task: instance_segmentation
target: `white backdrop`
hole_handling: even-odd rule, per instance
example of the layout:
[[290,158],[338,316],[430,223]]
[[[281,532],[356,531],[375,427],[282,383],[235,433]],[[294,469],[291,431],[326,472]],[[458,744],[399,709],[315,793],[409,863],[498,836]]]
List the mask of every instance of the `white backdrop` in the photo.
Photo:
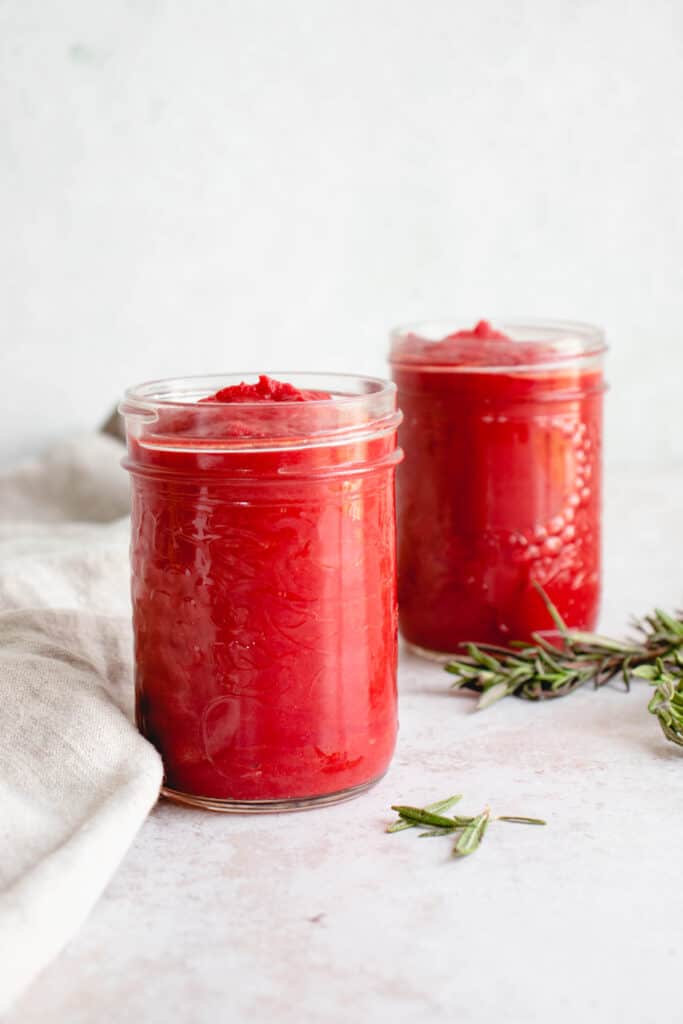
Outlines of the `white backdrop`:
[[677,0],[477,0],[191,0],[59,0],[4,0],[0,5],[0,285],[2,292],[0,459],[5,462],[100,420],[128,382],[169,374],[226,370],[304,368],[383,373],[387,328],[395,322],[460,312],[475,317],[500,312],[592,320],[605,325],[612,343],[608,424],[610,462],[683,459],[680,382],[683,366],[683,138],[679,122],[683,87],[683,5]]

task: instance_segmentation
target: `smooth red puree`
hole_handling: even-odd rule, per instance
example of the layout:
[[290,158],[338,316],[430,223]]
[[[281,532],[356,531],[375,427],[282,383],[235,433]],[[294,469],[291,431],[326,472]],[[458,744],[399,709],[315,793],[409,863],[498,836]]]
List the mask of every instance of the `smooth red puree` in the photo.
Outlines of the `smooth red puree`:
[[406,456],[398,480],[400,625],[406,639],[422,649],[451,653],[464,641],[503,643],[513,639],[527,639],[534,630],[552,628],[552,622],[532,580],[541,584],[570,626],[592,630],[597,618],[600,584],[600,518],[601,426],[603,382],[599,350],[595,359],[557,344],[550,330],[548,340],[516,340],[482,320],[472,330],[459,330],[434,342],[413,331],[396,336],[392,352],[393,373],[404,418],[399,438]]
[[511,340],[505,333],[495,330],[487,320],[480,320],[472,330],[465,329],[457,331],[447,336],[446,342],[463,339],[495,340],[507,341]]
[[200,400],[205,403],[215,403],[228,404],[242,402],[246,403],[261,402],[299,402],[318,399],[330,399],[329,393],[298,389],[288,382],[279,382],[265,375],[260,375],[256,384],[250,384],[243,382],[220,389],[214,394]]
[[238,382],[183,406],[156,404],[157,421],[135,434],[135,396],[123,408],[129,415],[129,468],[132,473],[132,569],[138,725],[163,754],[166,790],[221,804],[317,799],[365,786],[384,774],[392,754],[396,735],[396,638],[397,626],[394,509],[397,417],[393,393],[389,413],[381,422],[364,422],[325,392],[302,389],[262,376],[256,384]]

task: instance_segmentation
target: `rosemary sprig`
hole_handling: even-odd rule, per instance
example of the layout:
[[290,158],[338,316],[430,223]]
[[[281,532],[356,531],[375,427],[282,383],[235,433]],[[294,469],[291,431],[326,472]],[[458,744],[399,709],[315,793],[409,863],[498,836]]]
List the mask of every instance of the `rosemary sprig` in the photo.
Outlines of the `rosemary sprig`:
[[[386,831],[391,833],[420,825],[430,826],[427,830],[419,833],[419,837],[431,837],[449,835],[458,835],[453,851],[455,857],[466,856],[478,849],[491,820],[491,815],[488,806],[480,815],[446,817],[443,812],[453,806],[462,797],[458,795],[420,808],[409,805],[392,805],[392,809],[399,814],[398,820],[387,827]],[[546,825],[542,819],[517,816],[501,816],[494,820],[520,824]]]
[[642,665],[634,671],[634,675],[647,680],[655,686],[655,691],[648,705],[648,710],[657,717],[665,736],[673,742],[683,746],[683,652],[676,651],[677,672],[670,670],[663,659],[657,659],[654,666]]
[[535,701],[564,696],[590,682],[597,688],[620,676],[628,691],[632,677],[645,679],[656,688],[647,708],[656,715],[667,738],[683,746],[683,613],[672,616],[659,609],[635,623],[635,637],[623,642],[598,634],[570,629],[564,622],[559,612],[540,585],[534,584],[542,597],[556,628],[552,643],[545,632],[534,632],[531,642],[512,642],[508,647],[491,644],[463,644],[467,653],[448,662],[444,668],[456,677],[453,686],[480,692],[477,709],[487,708],[502,698],[512,695]]

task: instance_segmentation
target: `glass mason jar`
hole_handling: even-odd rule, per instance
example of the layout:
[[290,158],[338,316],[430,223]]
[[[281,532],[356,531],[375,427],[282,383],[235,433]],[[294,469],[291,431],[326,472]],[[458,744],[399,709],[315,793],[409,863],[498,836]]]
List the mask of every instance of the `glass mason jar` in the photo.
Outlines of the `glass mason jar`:
[[532,632],[554,625],[534,582],[539,583],[571,627],[593,630],[597,619],[600,590],[601,474],[604,335],[599,328],[576,323],[498,322],[493,327],[484,320],[475,329],[455,331],[453,323],[435,322],[397,329],[392,333],[390,360],[404,418],[399,437],[406,459],[398,475],[399,587],[400,628],[404,638],[421,654],[449,654],[465,641],[497,643],[529,639]]
[[177,801],[222,811],[275,811],[335,802],[368,788],[384,774],[393,753],[397,727],[397,621],[394,475],[401,454],[395,445],[399,415],[393,383],[359,377],[285,373],[279,379],[326,395],[311,401],[204,403],[199,400],[242,380],[235,375],[155,381],[128,390],[121,407],[126,423],[128,454],[123,463],[132,475],[132,587],[138,727],[161,753],[165,768],[164,793]]

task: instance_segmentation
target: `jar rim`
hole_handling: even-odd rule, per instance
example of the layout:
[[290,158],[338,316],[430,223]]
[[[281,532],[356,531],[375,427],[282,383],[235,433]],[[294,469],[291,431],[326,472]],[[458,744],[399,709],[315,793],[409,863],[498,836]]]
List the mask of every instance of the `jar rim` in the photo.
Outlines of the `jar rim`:
[[[270,371],[249,371],[159,378],[141,382],[126,389],[119,409],[124,415],[132,409],[127,409],[127,404],[154,405],[182,408],[198,408],[200,398],[208,397],[225,387],[243,382],[245,378],[258,377],[264,374],[276,380],[294,384],[294,378],[299,379],[307,389],[331,391],[332,397],[307,399],[307,406],[325,407],[347,405],[364,400],[375,400],[396,394],[396,385],[389,380],[364,375],[340,373],[325,373],[314,371]],[[320,385],[330,383],[366,385],[365,389],[354,392],[334,391],[329,387]],[[264,402],[258,401],[239,401],[240,410],[247,413],[249,409],[263,409]],[[290,408],[302,404],[295,400],[277,401],[277,407]],[[175,397],[179,388],[184,386],[189,389],[184,400]],[[212,401],[212,408],[233,406],[237,403]]]
[[[488,321],[493,328],[509,336],[508,343],[524,352],[520,362],[512,358],[494,360],[470,361],[455,349],[452,355],[443,351],[431,353],[438,345],[442,345],[453,331],[461,329],[462,324],[476,323],[476,319],[455,316],[413,322],[395,327],[390,333],[390,363],[419,366],[428,370],[430,365],[441,370],[484,373],[514,372],[519,373],[548,370],[574,363],[600,359],[608,349],[603,328],[587,322],[579,321],[506,316],[494,317]],[[500,342],[483,339],[490,347]],[[481,342],[473,336],[467,343]]]
[[362,440],[396,430],[400,417],[397,407],[397,387],[392,381],[359,375],[272,371],[268,376],[301,389],[326,392],[330,397],[298,401],[201,402],[222,388],[261,375],[250,373],[225,373],[151,380],[127,389],[118,410],[125,417],[127,440],[149,448],[161,447],[165,450],[219,452],[256,449],[264,451],[324,447]]

